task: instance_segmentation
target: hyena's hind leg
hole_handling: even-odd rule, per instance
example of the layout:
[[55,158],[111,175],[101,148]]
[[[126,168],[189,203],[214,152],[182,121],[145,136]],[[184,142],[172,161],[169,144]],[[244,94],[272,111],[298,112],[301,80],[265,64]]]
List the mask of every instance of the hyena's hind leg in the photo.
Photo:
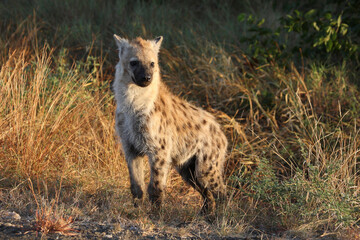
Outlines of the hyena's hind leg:
[[[222,166],[223,168],[224,158],[220,157],[219,158],[220,154],[209,155],[205,153],[198,156],[199,160],[196,163],[196,167],[195,172],[196,170],[197,181],[209,191],[212,198],[218,207],[220,203],[225,201],[226,195],[226,188],[224,183]],[[209,208],[208,212],[213,212],[215,209],[212,204]]]
[[134,202],[134,206],[137,207],[139,202],[143,202],[145,184],[144,181],[144,166],[145,156],[139,153],[134,147],[134,146],[126,144],[122,144],[125,151],[125,156],[129,172],[130,181],[131,185],[130,189],[133,196]]
[[186,163],[177,169],[179,173],[186,182],[200,193],[204,200],[204,202],[201,211],[203,214],[212,213],[215,209],[215,200],[213,194],[210,190],[198,177],[196,173],[197,166],[198,162],[196,156],[191,157]]

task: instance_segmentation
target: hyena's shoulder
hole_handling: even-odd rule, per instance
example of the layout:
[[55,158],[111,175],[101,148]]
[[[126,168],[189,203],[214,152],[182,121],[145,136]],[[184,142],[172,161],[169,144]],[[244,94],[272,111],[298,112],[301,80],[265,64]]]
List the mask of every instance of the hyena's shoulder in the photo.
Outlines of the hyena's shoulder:
[[194,133],[201,131],[206,131],[211,125],[211,130],[219,128],[219,124],[216,121],[215,117],[211,114],[200,107],[196,106],[180,97],[175,95],[169,91],[166,86],[163,86],[162,91],[160,91],[156,102],[155,103],[154,112],[157,116],[158,122],[155,124],[163,124],[162,128],[165,127],[170,127],[171,131],[181,135],[186,135],[190,132]]

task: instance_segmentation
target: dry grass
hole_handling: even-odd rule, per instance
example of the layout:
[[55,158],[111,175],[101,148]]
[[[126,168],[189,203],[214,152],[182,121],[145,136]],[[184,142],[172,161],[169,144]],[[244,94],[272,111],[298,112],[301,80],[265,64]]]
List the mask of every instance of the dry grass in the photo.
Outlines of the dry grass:
[[49,233],[58,233],[60,234],[69,236],[73,236],[77,235],[76,233],[76,229],[72,228],[73,219],[71,216],[66,218],[59,213],[56,207],[55,203],[54,203],[50,205],[52,206],[45,206],[41,207],[36,211],[35,222],[35,231],[40,232],[45,235]]
[[[81,182],[85,179],[88,184],[96,187],[88,175],[93,175],[93,171],[104,169],[108,171],[103,179],[117,177],[123,166],[113,129],[113,117],[111,113],[113,109],[110,105],[110,98],[91,96],[88,90],[96,82],[96,78],[90,74],[86,76],[80,76],[75,68],[64,74],[53,69],[51,61],[52,51],[45,47],[37,54],[32,55],[25,49],[18,48],[11,53],[8,60],[4,63],[1,69],[2,87],[1,96],[2,100],[0,125],[2,130],[1,136],[3,160],[4,174],[12,173],[14,177],[25,177],[33,178],[39,176],[50,178],[60,176]],[[88,168],[84,171],[83,166],[87,164]],[[111,163],[105,160],[111,158]]]

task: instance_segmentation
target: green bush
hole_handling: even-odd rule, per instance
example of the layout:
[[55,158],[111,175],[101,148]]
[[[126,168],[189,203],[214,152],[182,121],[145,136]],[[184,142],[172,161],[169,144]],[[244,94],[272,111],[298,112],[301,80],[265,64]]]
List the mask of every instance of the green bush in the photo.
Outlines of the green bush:
[[359,64],[359,48],[360,38],[359,15],[356,9],[355,1],[337,2],[328,1],[328,8],[309,9],[310,4],[305,4],[305,6],[298,4],[292,7],[291,13],[278,18],[280,25],[277,27],[266,27],[265,24],[268,19],[251,14],[242,13],[238,15],[238,21],[243,22],[243,27],[247,29],[248,34],[239,40],[248,46],[245,51],[258,61],[263,62],[286,60],[282,63],[287,63],[290,57],[294,62],[300,57],[304,57],[307,59],[324,61],[325,60],[332,59],[339,63],[339,58],[346,60],[354,60]]

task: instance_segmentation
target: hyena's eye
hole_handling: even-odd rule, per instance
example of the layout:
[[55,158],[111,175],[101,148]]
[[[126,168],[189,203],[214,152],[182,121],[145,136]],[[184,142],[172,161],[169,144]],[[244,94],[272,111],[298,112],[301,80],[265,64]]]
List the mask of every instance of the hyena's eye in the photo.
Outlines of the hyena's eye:
[[152,67],[154,67],[155,63],[154,65],[154,62],[151,62],[150,65]]
[[130,66],[134,67],[138,65],[139,63],[139,61],[135,60],[134,61],[130,61]]

